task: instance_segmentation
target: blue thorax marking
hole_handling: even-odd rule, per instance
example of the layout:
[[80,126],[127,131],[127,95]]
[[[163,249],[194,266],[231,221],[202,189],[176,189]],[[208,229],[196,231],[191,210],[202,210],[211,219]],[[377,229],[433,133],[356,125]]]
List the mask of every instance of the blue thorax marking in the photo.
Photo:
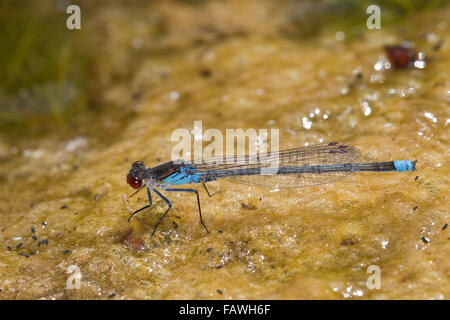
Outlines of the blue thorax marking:
[[196,169],[188,165],[183,167],[180,167],[179,172],[176,172],[170,175],[162,180],[162,183],[166,184],[175,185],[180,185],[194,183],[199,183],[199,177],[197,173],[196,175]]

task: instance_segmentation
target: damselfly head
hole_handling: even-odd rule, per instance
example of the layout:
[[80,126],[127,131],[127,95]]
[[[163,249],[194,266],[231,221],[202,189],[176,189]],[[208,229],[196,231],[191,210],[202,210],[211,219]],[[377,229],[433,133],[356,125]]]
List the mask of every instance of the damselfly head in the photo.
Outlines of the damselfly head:
[[141,161],[137,161],[132,164],[132,167],[127,175],[127,182],[131,187],[135,189],[139,189],[141,186],[143,181],[140,175],[144,172],[145,168],[145,164]]

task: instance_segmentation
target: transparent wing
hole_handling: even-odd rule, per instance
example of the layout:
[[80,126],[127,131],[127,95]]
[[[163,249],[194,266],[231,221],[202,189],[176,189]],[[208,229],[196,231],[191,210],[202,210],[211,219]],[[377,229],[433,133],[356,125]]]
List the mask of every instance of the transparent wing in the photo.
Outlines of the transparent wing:
[[[360,150],[347,144],[338,142],[327,143],[263,154],[236,156],[229,156],[206,158],[200,161],[194,161],[189,164],[195,168],[197,172],[207,172],[212,175],[216,172],[224,172],[224,170],[251,169],[254,168],[270,168],[275,165],[280,168],[285,167],[296,167],[321,165],[350,164],[354,163],[360,158],[361,154]],[[228,177],[218,174],[219,177],[224,177],[242,184],[272,188],[296,188],[317,185],[336,181],[352,174],[352,171],[338,171],[334,172],[308,173],[273,174],[271,175],[240,175]]]

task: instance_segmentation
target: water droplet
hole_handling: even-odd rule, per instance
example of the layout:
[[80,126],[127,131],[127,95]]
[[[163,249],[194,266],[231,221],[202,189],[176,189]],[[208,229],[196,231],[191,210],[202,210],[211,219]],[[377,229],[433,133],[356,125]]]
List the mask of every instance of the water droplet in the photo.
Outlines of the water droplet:
[[338,31],[335,35],[335,37],[337,41],[341,41],[344,40],[345,36],[345,33],[341,31]]
[[427,119],[430,119],[433,123],[437,123],[437,117],[434,117],[436,116],[432,113],[430,112],[425,112],[424,115]]
[[308,130],[311,129],[312,126],[312,122],[306,117],[302,117],[302,124],[304,128]]
[[170,98],[173,100],[178,100],[180,96],[180,95],[177,91],[174,91],[170,92]]
[[418,68],[419,69],[424,69],[426,65],[425,61],[423,60],[417,60],[415,61],[414,62],[414,67]]

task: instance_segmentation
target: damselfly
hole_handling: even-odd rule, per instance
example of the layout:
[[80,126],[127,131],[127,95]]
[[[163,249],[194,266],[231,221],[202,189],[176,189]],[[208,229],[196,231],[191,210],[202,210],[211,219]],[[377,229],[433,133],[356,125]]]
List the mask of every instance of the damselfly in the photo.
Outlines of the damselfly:
[[171,202],[158,191],[156,187],[169,192],[187,192],[194,193],[197,199],[200,222],[208,233],[208,229],[203,222],[198,191],[194,189],[182,188],[171,188],[171,186],[198,183],[202,183],[209,196],[212,196],[204,183],[222,178],[226,178],[239,183],[255,186],[273,188],[297,188],[318,185],[333,182],[344,178],[356,172],[365,171],[381,172],[386,171],[416,171],[416,161],[402,160],[397,161],[366,163],[356,163],[361,155],[360,150],[347,144],[338,142],[332,142],[321,144],[268,153],[251,155],[214,157],[188,162],[183,160],[171,161],[152,168],[146,168],[145,164],[141,161],[134,162],[127,176],[127,182],[133,189],[138,189],[135,193],[146,186],[149,204],[130,214],[128,221],[137,213],[152,206],[151,190],[169,206],[159,219],[152,232],[152,237],[157,228],[172,206]]

